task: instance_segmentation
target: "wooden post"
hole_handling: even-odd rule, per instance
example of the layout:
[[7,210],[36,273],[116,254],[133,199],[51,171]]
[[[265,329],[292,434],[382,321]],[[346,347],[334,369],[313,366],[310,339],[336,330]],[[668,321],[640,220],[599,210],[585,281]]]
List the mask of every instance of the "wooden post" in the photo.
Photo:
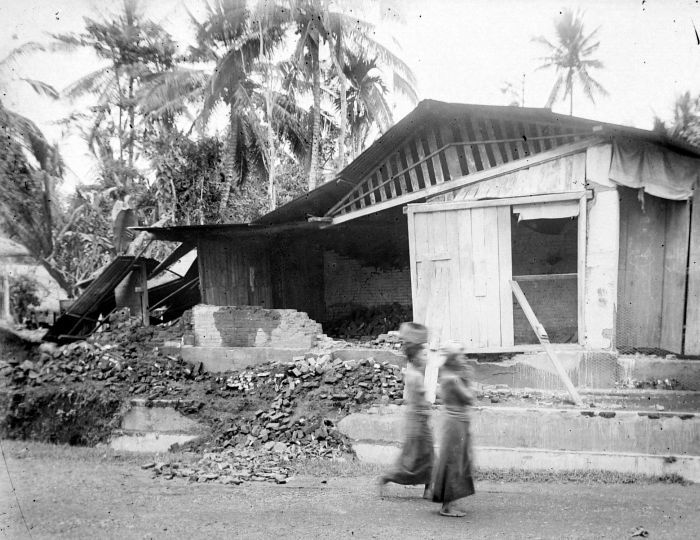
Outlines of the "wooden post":
[[149,304],[148,299],[147,270],[145,263],[138,266],[139,278],[139,285],[136,290],[140,293],[142,322],[143,326],[150,326]]
[[7,321],[11,321],[10,304],[10,291],[9,276],[4,272],[2,278],[3,293],[3,297],[1,318]]
[[546,331],[536,317],[518,283],[514,281],[510,281],[511,288],[532,328],[553,364],[560,377],[567,389],[572,399],[577,406],[583,406],[582,400],[565,370],[560,363],[550,343],[548,335]]

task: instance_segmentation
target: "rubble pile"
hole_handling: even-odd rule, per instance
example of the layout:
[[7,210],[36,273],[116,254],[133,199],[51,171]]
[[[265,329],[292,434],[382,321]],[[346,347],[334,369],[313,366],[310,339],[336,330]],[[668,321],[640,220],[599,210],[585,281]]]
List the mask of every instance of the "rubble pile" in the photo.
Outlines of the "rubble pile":
[[191,481],[237,484],[247,480],[284,482],[293,470],[293,462],[313,458],[339,458],[352,452],[349,440],[337,430],[331,415],[338,417],[369,404],[380,403],[401,403],[403,390],[402,375],[399,367],[385,362],[374,362],[371,358],[357,361],[343,361],[327,355],[307,355],[285,364],[267,364],[213,379],[210,385],[218,387],[215,392],[230,398],[243,398],[251,403],[264,403],[265,407],[252,411],[244,411],[236,417],[214,423],[212,438],[206,441],[193,441],[184,445],[185,449],[203,451],[203,457],[195,464],[150,464],[155,475],[166,478],[187,477]]
[[[45,346],[26,359],[0,360],[0,376],[17,390],[46,387],[108,391],[117,401],[139,396],[149,402],[162,399],[175,400],[178,411],[193,416],[210,427],[210,435],[188,443],[180,449],[196,451],[203,458],[195,464],[153,464],[154,474],[165,478],[186,477],[194,481],[213,481],[231,483],[248,480],[283,481],[293,468],[290,464],[301,459],[336,458],[352,452],[349,442],[336,428],[335,421],[346,414],[379,403],[402,403],[403,377],[399,366],[369,358],[345,361],[336,357],[321,345],[337,343],[327,339],[311,352],[285,363],[268,363],[233,372],[214,374],[203,372],[201,364],[194,366],[177,357],[164,355],[153,343],[161,330],[130,325],[128,321],[116,329],[95,335],[88,340],[61,346]],[[386,336],[390,343],[394,336]]]
[[200,381],[208,378],[207,374],[176,357],[162,355],[159,351],[150,350],[144,351],[143,345],[136,342],[127,343],[121,346],[103,345],[94,341],[80,341],[50,350],[43,350],[31,360],[27,359],[20,363],[12,360],[0,363],[0,374],[8,378],[12,385],[30,387],[46,385],[64,385],[70,383],[81,383],[87,381],[100,381],[104,387],[120,384],[128,386],[128,392],[134,394],[147,394],[152,398],[180,391],[173,383],[187,380]]
[[346,316],[324,324],[325,331],[330,335],[346,339],[364,338],[368,340],[381,334],[397,330],[402,322],[412,319],[412,313],[410,308],[395,303],[390,305],[368,308],[363,306],[359,306]]
[[150,462],[142,464],[142,469],[152,470],[154,479],[158,477],[168,480],[176,478],[186,479],[190,482],[231,484],[238,485],[247,481],[263,481],[283,484],[293,472],[292,460],[294,455],[278,448],[263,450],[254,450],[250,449],[242,450],[229,449],[222,452],[206,452],[198,461],[190,463],[181,461],[169,462]]
[[275,415],[275,420],[288,416],[284,411],[290,408],[298,397],[312,392],[314,398],[334,404],[336,408],[348,410],[359,404],[370,402],[387,402],[401,400],[403,391],[401,367],[385,361],[380,363],[371,358],[344,361],[329,354],[319,355],[309,354],[294,358],[292,362],[280,364],[268,364],[246,369],[232,374],[227,377],[218,377],[215,382],[221,382],[230,392],[247,394],[262,389],[273,396],[280,396],[277,400],[271,402],[272,409],[280,410]]

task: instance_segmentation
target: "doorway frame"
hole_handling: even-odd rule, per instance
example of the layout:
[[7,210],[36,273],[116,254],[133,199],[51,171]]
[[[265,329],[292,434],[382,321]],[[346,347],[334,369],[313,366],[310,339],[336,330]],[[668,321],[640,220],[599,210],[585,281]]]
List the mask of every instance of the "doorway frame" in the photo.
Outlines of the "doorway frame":
[[[415,245],[414,214],[419,213],[492,207],[509,206],[512,213],[513,207],[528,204],[542,204],[566,201],[578,201],[579,207],[577,226],[577,314],[578,346],[584,346],[586,342],[585,328],[586,259],[587,235],[587,200],[593,196],[590,190],[548,194],[480,200],[441,202],[431,202],[415,204],[408,204],[405,208],[408,229],[411,266],[410,270],[412,299],[414,303],[416,299],[417,276],[415,274]],[[466,352],[480,353],[515,352],[542,349],[537,345],[477,348]]]

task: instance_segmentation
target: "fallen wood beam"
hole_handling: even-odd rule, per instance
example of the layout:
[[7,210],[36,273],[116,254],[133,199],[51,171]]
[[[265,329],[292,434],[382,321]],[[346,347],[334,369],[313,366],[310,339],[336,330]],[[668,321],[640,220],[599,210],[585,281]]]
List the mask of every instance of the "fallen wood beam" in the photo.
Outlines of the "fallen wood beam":
[[578,406],[583,406],[583,402],[581,398],[568,375],[559,361],[549,339],[547,332],[537,318],[519,285],[516,281],[510,281],[511,288],[527,319],[545,350],[571,397],[574,403]]

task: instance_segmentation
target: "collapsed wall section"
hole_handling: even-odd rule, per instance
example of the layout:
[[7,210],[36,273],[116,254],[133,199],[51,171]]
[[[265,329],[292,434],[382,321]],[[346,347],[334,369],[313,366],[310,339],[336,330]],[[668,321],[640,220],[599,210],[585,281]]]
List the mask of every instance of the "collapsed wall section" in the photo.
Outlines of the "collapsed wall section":
[[347,316],[358,306],[367,307],[387,306],[393,304],[398,304],[409,311],[411,307],[411,283],[410,270],[408,266],[403,267],[389,266],[383,268],[364,264],[358,260],[349,256],[341,255],[331,250],[326,250],[323,255],[324,269],[324,296],[326,307],[326,319],[331,320]]
[[218,306],[199,304],[192,309],[192,324],[195,341],[195,345],[203,347],[261,347],[284,348],[312,348],[318,335],[322,333],[321,325],[313,320],[305,313],[290,309],[267,309],[257,306]]

